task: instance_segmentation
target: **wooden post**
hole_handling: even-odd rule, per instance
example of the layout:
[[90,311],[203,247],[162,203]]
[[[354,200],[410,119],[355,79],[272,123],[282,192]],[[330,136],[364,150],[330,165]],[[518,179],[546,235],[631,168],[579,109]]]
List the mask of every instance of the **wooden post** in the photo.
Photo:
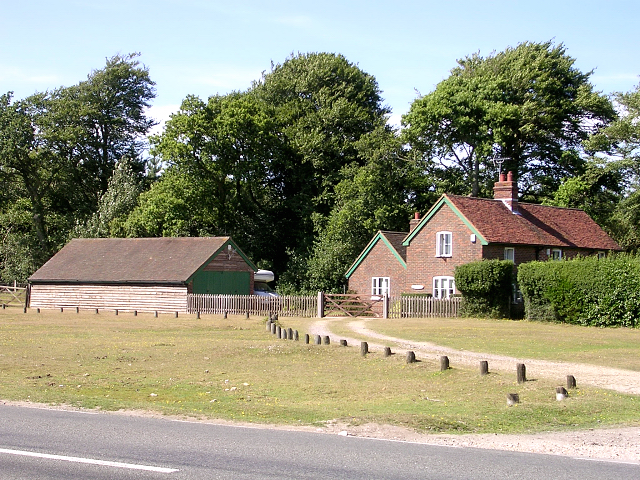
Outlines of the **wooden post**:
[[226,310],[223,315],[223,319],[227,319],[228,318],[228,314]]
[[298,330],[294,330],[294,339],[295,341],[299,341],[299,335]]
[[275,329],[276,336],[277,338],[281,338],[281,328],[280,326],[276,326],[276,331]]
[[324,336],[323,339],[323,344],[325,345],[329,345],[330,343],[330,337],[328,336]]
[[526,369],[525,364],[521,363],[517,363],[517,383],[524,383],[527,381],[526,376]]
[[309,344],[310,342],[310,336],[309,334],[305,334],[305,344]]
[[246,311],[245,315],[245,319],[249,319],[250,318],[249,311]]
[[179,317],[179,313],[177,310],[175,313],[175,318],[178,318]]
[[440,359],[440,369],[441,371],[445,371],[449,369],[450,367],[449,362],[449,358],[446,356],[441,356]]
[[115,309],[115,312],[114,312],[117,317],[119,313],[119,310],[117,309]]
[[416,359],[414,351],[408,351],[406,355],[406,363],[410,364],[411,363],[415,363],[416,361]]
[[266,329],[269,333],[271,330],[271,326],[272,324],[271,319],[268,319],[266,322]]
[[288,338],[291,340],[293,340],[293,330],[292,328],[288,328]]
[[281,339],[287,339],[288,337],[288,333],[286,328],[282,328],[281,331]]
[[95,314],[99,314],[99,309],[96,308],[95,310]]
[[277,325],[274,323],[272,323],[270,329],[271,333],[275,335],[277,332]]
[[62,313],[64,312],[64,308],[62,306],[60,309],[61,314]]
[[155,311],[154,314],[155,318],[159,317],[158,316],[158,311]]
[[6,308],[6,304],[3,303],[2,305],[2,309],[5,310]]
[[383,319],[388,319],[389,317],[389,298],[388,293],[385,293],[383,299]]
[[360,347],[361,354],[362,356],[366,356],[368,352],[368,343],[366,342],[361,342],[361,349]]
[[37,308],[36,310],[38,314],[41,313],[40,308]]
[[200,319],[201,318],[200,313],[200,311],[197,311],[196,314],[196,319]]
[[324,297],[323,292],[318,292],[317,301],[317,314],[318,318],[323,318],[324,316]]
[[346,348],[347,344],[347,340],[345,339],[341,339],[340,341],[340,345],[343,346],[345,346]]
[[518,404],[519,402],[519,395],[516,393],[510,393],[508,394],[507,395],[507,404],[508,406],[512,406]]
[[137,316],[138,313],[137,310],[134,310],[133,315],[136,316]]
[[315,344],[317,345],[321,345],[321,336],[319,335],[315,335]]
[[80,307],[76,306],[76,311],[77,315],[79,312],[79,308]]
[[391,356],[392,354],[391,348],[387,346],[387,347],[384,348],[384,356],[387,357]]
[[480,361],[480,375],[483,376],[488,374],[489,372],[488,365],[488,361]]
[[566,379],[567,381],[567,387],[568,389],[572,389],[576,388],[576,380],[574,376],[572,375],[567,375]]

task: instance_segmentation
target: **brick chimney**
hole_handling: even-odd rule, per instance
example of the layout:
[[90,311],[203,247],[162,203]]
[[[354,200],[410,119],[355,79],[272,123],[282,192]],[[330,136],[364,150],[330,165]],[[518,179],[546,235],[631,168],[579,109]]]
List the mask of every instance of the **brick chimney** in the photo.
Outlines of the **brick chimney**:
[[511,171],[506,174],[500,173],[499,181],[494,184],[494,199],[501,200],[512,213],[517,214],[518,212],[518,191],[517,182],[513,181],[513,175]]
[[414,216],[410,221],[410,223],[409,232],[413,231],[417,225],[418,225],[421,220],[421,217],[419,212],[415,212],[414,215]]

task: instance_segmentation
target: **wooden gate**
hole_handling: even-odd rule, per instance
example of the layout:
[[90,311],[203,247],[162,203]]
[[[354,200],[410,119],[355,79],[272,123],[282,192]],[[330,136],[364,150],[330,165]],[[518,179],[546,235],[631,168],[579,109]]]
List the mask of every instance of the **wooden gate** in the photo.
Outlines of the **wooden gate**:
[[336,317],[387,317],[386,312],[388,304],[383,296],[375,296],[355,294],[330,294],[322,293],[322,311],[319,310],[319,316]]
[[29,291],[28,286],[19,286],[15,282],[14,285],[0,285],[0,303],[3,309],[9,306],[18,306],[22,308],[26,308],[28,304],[28,300]]

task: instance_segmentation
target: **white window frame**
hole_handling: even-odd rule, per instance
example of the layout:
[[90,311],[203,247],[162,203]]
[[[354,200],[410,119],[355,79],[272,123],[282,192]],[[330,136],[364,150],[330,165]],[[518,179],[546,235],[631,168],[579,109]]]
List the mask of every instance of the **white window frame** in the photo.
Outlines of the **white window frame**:
[[555,261],[562,260],[563,256],[563,254],[562,249],[556,248],[552,249],[551,248],[550,259]]
[[436,257],[452,257],[452,243],[453,245],[452,236],[452,232],[448,231],[441,231],[436,233]]
[[449,298],[456,293],[455,288],[455,281],[454,277],[450,276],[434,276],[433,279],[433,298]]
[[597,253],[597,257],[598,259],[602,259],[606,258],[606,252],[604,251],[598,251]]
[[390,294],[390,277],[372,277],[371,286],[372,284],[371,295],[374,296],[382,296],[386,294],[388,297]]
[[515,264],[515,248],[513,247],[505,247],[503,256],[504,260],[510,260],[514,262]]

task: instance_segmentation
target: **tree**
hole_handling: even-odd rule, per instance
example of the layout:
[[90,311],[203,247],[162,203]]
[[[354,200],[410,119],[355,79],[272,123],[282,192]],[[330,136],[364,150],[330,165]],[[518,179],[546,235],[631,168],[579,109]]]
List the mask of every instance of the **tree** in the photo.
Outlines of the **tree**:
[[484,58],[477,54],[458,61],[449,78],[440,83],[432,93],[416,100],[403,120],[405,137],[410,146],[422,154],[426,163],[426,170],[438,180],[450,181],[451,177],[462,176],[469,192],[458,191],[454,193],[489,194],[495,170],[489,161],[494,155],[509,158],[503,169],[514,171],[523,197],[536,201],[550,197],[564,178],[582,173],[584,164],[580,142],[616,117],[610,100],[595,91],[589,81],[591,72],[583,73],[574,66],[575,60],[566,54],[566,48],[561,44],[526,42]]
[[[29,269],[37,268],[65,243],[71,231],[78,222],[82,223],[96,211],[99,200],[106,190],[116,162],[127,154],[135,171],[142,171],[141,155],[144,144],[144,136],[153,124],[144,111],[154,96],[153,85],[146,68],[139,65],[133,54],[126,56],[115,56],[108,60],[105,68],[92,72],[85,81],[71,87],[62,87],[50,92],[37,93],[23,100],[13,101],[11,92],[0,97],[0,183],[11,192],[10,201],[0,198],[0,213],[4,219],[20,223],[6,226],[13,239],[20,232],[22,243],[29,246]],[[31,219],[29,228],[24,224],[25,214]],[[20,205],[19,213],[13,205]]]

